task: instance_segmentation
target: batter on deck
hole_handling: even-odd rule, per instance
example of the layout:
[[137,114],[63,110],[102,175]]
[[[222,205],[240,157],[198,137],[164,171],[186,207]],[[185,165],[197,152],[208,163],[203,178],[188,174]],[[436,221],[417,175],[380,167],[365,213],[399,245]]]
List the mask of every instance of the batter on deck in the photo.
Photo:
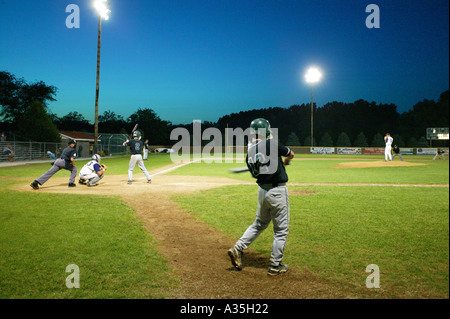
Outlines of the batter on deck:
[[133,180],[133,171],[136,165],[140,168],[146,177],[148,183],[151,183],[151,178],[145,166],[143,161],[142,154],[144,144],[141,140],[142,134],[138,131],[133,131],[133,140],[128,140],[123,143],[123,146],[129,146],[130,148],[131,158],[130,158],[128,174],[129,179],[128,180],[128,184],[131,184]]
[[[246,158],[247,165],[251,174],[255,178],[258,185],[258,197],[256,218],[253,224],[249,226],[240,239],[236,242],[235,246],[228,250],[228,254],[234,267],[240,271],[242,268],[242,252],[267,228],[271,221],[273,222],[274,236],[270,261],[270,267],[268,271],[268,275],[276,275],[287,272],[289,267],[281,262],[283,258],[286,241],[289,230],[289,197],[286,185],[288,178],[285,168],[294,156],[294,152],[288,148],[282,145],[272,136],[269,122],[264,119],[256,119],[250,124],[250,129],[252,140],[248,147],[248,154]],[[285,157],[283,162],[281,156]],[[273,169],[268,168],[273,165]]]

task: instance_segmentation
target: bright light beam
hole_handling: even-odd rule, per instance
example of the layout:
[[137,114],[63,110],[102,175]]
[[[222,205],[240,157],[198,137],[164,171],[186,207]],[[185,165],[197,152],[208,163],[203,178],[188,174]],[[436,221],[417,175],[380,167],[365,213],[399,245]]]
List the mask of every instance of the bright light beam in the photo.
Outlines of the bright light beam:
[[309,83],[313,84],[318,82],[321,80],[322,76],[321,72],[316,68],[314,67],[310,67],[312,68],[309,68],[305,76],[306,82]]
[[108,9],[108,6],[109,4],[107,0],[96,0],[94,3],[94,7],[100,16],[101,17],[105,20],[108,20],[109,18],[109,13],[112,11]]

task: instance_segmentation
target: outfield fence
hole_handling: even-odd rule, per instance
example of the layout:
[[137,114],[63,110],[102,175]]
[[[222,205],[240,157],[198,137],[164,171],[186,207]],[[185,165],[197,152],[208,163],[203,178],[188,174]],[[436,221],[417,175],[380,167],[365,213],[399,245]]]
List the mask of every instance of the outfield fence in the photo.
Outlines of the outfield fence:
[[[59,157],[62,151],[68,145],[64,143],[30,142],[12,141],[7,141],[5,142],[0,142],[0,161],[17,161],[40,160],[52,159],[53,157]],[[297,154],[303,154],[328,155],[332,154],[341,155],[384,155],[384,148],[378,147],[311,147],[291,146],[290,148]],[[101,141],[98,145],[98,153],[103,156],[120,155],[129,154],[129,148],[122,145],[127,136],[115,134],[110,136],[103,135]],[[446,150],[448,155],[448,147],[444,148],[401,148],[401,155],[435,155],[439,149]],[[211,148],[211,151],[216,151],[227,154],[246,154],[247,150],[247,146],[219,147]],[[163,145],[151,145],[150,147],[153,151],[161,149],[171,149],[173,146]],[[194,148],[191,147],[189,152],[194,153]],[[206,149],[203,145],[202,151]]]

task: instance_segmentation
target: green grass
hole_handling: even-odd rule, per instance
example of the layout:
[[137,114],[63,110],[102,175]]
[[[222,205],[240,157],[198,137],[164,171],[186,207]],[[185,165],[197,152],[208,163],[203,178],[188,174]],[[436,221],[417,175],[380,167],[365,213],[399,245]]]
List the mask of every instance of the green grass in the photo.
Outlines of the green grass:
[[[31,192],[24,193],[11,190],[10,186],[24,181],[13,178],[22,178],[30,181],[49,169],[48,162],[0,169],[0,199],[2,206],[0,213],[0,298],[165,298],[164,292],[176,283],[176,277],[163,257],[158,254],[154,241],[134,215],[134,211],[117,197],[43,193]],[[350,292],[365,289],[366,265],[377,264],[381,272],[381,289],[375,292],[374,297],[411,298],[449,298],[449,187],[296,186],[290,185],[291,220],[285,262],[300,271],[307,270],[327,280],[339,283]],[[295,161],[287,168],[291,183],[338,183],[449,184],[449,161],[433,161],[415,157],[410,159],[427,165],[410,167],[356,168],[335,168],[338,163],[348,161],[347,157],[330,160],[319,160],[306,156],[301,161]],[[179,195],[172,197],[185,209],[206,223],[237,240],[254,219],[256,207],[256,184],[224,187],[187,195]],[[242,163],[226,164],[211,164],[199,163],[185,166],[170,173],[178,175],[229,177],[243,181],[254,182],[249,173],[231,174],[229,168],[246,166]],[[127,173],[129,156],[118,158],[104,158],[109,174],[122,175]],[[66,268],[71,263],[80,267],[80,289],[69,289],[65,286]],[[268,228],[251,247],[269,257],[273,232]],[[149,171],[172,163],[168,154],[152,154],[145,164]],[[68,172],[62,170],[57,176],[68,176]],[[302,191],[313,191],[305,195],[294,195]],[[77,165],[80,169],[86,161],[78,161]]]
[[[412,160],[409,162],[416,162],[420,164],[426,164],[419,166],[389,167],[357,168],[335,168],[340,162],[348,162],[351,160],[329,160],[305,159],[304,160],[292,161],[290,166],[286,166],[290,182],[305,183],[365,183],[410,184],[449,184],[449,161],[436,161]],[[228,171],[230,168],[245,167],[246,163],[232,164],[223,163],[211,164],[202,162],[185,166],[169,173],[175,175],[206,176],[210,176],[227,177],[244,181],[253,181],[249,173],[234,174]]]
[[[2,205],[0,216],[0,298],[164,298],[164,291],[176,283],[175,277],[163,257],[158,254],[154,241],[137,218],[132,209],[124,204],[118,197],[38,193],[23,193],[10,190],[9,187],[19,182],[15,180],[1,179],[0,184],[0,201]],[[35,164],[24,167],[0,168],[0,175],[9,177],[18,175],[31,178],[42,173],[49,165]],[[80,289],[70,289],[66,288],[66,278],[71,274],[64,271],[69,264],[76,264],[80,270]],[[125,159],[104,160],[114,169],[122,165]],[[163,166],[167,158],[160,157],[152,163]],[[15,171],[13,175],[9,170]]]
[[[307,269],[321,276],[359,288],[365,284],[365,267],[373,263],[379,265],[382,275],[382,290],[387,297],[429,297],[448,298],[449,273],[449,193],[448,188],[406,187],[302,186],[289,186],[291,192],[309,190],[317,193],[301,196],[291,196],[291,227],[285,261],[301,269]],[[420,158],[415,161],[427,165],[404,167],[351,168],[337,168],[336,165],[349,159],[318,160],[306,157],[287,166],[290,183],[316,183],[423,184],[449,184],[449,162]],[[256,186],[232,186],[202,192],[196,195],[174,197],[182,206],[200,219],[223,232],[231,235],[237,240],[253,221],[256,208]],[[245,181],[254,181],[249,173],[235,174],[229,172],[228,168],[245,166],[245,164],[214,164],[199,163],[183,167],[170,173],[179,175],[228,177]],[[251,247],[269,256],[273,232],[267,231]]]
[[[395,298],[448,298],[449,294],[449,195],[448,188],[416,188],[398,187],[394,188],[370,187],[297,187],[289,187],[290,192],[306,190],[316,192],[308,195],[290,195],[291,212],[289,236],[284,261],[295,268],[308,270],[322,277],[356,288],[364,288],[367,275],[364,268],[370,264],[376,264],[380,267],[381,277],[381,290],[385,296]],[[237,240],[254,220],[256,207],[256,187],[248,186],[230,186],[222,188],[205,191],[195,195],[173,197],[182,207],[213,227],[232,236]],[[250,247],[270,257],[273,231],[268,229]]]

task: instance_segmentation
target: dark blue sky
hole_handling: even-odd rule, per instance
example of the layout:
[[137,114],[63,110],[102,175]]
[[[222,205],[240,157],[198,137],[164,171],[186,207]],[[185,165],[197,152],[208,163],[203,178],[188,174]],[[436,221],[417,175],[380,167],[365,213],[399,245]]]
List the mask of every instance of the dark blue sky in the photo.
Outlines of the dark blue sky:
[[[188,123],[195,119],[214,121],[223,115],[244,110],[277,106],[283,107],[310,102],[310,86],[304,82],[304,74],[309,65],[317,65],[323,71],[323,80],[314,88],[314,99],[320,107],[331,101],[353,102],[358,99],[396,104],[400,113],[412,108],[414,104],[425,99],[438,99],[440,93],[449,88],[449,0],[371,1],[353,0],[142,0],[111,0],[111,19],[102,23],[102,45],[99,114],[109,109],[126,118],[139,108],[149,107],[155,110],[161,118],[175,123]],[[58,88],[57,101],[50,103],[50,111],[60,116],[76,110],[92,122],[94,117],[97,43],[97,18],[90,0],[0,0],[0,68],[28,81],[41,80]],[[367,4],[375,3],[380,7],[381,29],[368,29],[365,24]],[[67,29],[65,22],[68,15],[65,11],[68,4],[77,4],[80,9],[81,24],[79,29]]]

